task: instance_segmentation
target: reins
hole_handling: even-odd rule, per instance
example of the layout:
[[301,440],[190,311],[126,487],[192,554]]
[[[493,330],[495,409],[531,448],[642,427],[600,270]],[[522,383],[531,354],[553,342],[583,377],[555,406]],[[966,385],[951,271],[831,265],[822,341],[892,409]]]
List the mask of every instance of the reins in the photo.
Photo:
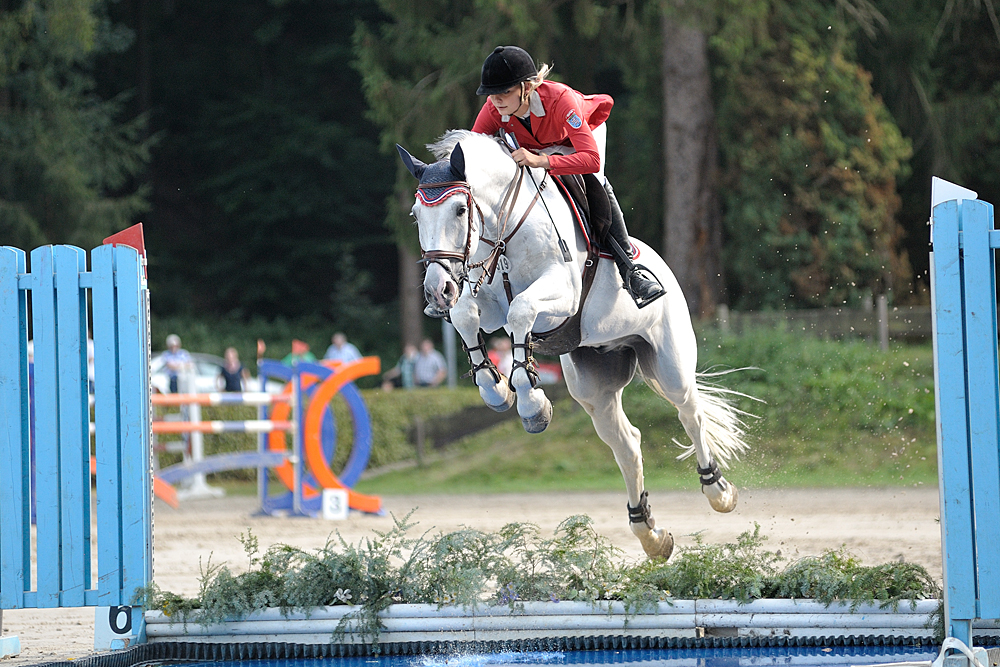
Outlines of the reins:
[[[523,179],[526,168],[520,167],[516,181],[512,181],[501,203],[500,209],[501,213],[498,219],[498,237],[496,241],[480,236],[481,240],[493,248],[486,258],[478,262],[468,265],[468,269],[483,268],[482,273],[471,291],[473,297],[477,296],[484,282],[491,285],[501,257],[506,251],[506,245],[522,226],[541,195],[541,190],[536,188],[536,193],[521,217],[510,233],[505,236],[506,228],[512,214]],[[509,301],[512,297],[507,271],[504,271],[504,283]]]

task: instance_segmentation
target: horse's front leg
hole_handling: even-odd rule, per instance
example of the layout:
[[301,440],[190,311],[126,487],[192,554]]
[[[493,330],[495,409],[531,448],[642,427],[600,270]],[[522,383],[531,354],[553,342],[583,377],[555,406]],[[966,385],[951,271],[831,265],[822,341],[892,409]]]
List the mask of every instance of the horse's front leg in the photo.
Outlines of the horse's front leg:
[[571,316],[576,305],[576,291],[567,272],[551,270],[546,272],[526,289],[513,298],[509,308],[507,318],[513,340],[513,361],[510,381],[517,395],[517,408],[525,430],[530,433],[539,433],[547,427],[552,418],[552,404],[538,385],[538,377],[532,352],[530,333],[540,313],[547,313],[553,316]]
[[503,315],[495,302],[474,300],[469,294],[464,294],[450,311],[451,320],[463,341],[463,348],[468,356],[471,368],[470,372],[479,388],[481,396],[487,406],[498,412],[506,411],[514,404],[515,394],[509,387],[508,380],[489,359],[481,327],[485,325],[491,330],[503,323]]

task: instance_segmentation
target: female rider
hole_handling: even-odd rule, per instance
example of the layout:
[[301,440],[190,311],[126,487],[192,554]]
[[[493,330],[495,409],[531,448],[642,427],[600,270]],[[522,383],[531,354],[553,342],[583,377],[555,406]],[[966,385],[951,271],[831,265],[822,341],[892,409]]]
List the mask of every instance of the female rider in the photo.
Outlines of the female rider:
[[609,95],[584,95],[566,85],[545,80],[551,66],[545,65],[538,72],[531,57],[525,50],[515,46],[498,46],[484,61],[478,95],[488,96],[471,130],[478,133],[494,134],[501,128],[514,135],[520,147],[510,155],[518,165],[546,169],[553,175],[576,174],[594,174],[605,188],[611,204],[612,224],[604,244],[613,254],[625,288],[641,309],[666,292],[657,280],[648,276],[632,262],[623,214],[612,189],[604,174],[605,122],[614,103]]

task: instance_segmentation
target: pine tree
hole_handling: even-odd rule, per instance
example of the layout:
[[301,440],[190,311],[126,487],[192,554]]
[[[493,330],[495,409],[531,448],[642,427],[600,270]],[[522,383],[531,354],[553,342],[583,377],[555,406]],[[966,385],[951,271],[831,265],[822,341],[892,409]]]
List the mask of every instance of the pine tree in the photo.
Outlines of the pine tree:
[[131,36],[103,20],[102,3],[97,0],[66,0],[54,2],[4,0],[0,5],[0,243],[30,249],[46,243],[71,243],[88,249],[100,244],[103,238],[131,224],[139,213],[147,210],[147,190],[132,181],[149,161],[149,142],[142,138],[144,118],[122,119],[123,96],[102,100],[95,95],[91,69],[96,55],[125,48]]
[[880,100],[873,94],[870,75],[856,64],[848,29],[835,7],[805,0],[771,0],[766,22],[757,31],[732,23],[712,40],[720,62],[716,73],[720,85],[718,110],[724,182],[721,191],[728,242],[726,260],[732,305],[741,308],[765,308],[858,305],[866,296],[891,292],[896,276],[907,280],[911,273],[906,255],[898,250],[902,231],[895,219],[900,206],[895,179],[905,174],[911,149]]

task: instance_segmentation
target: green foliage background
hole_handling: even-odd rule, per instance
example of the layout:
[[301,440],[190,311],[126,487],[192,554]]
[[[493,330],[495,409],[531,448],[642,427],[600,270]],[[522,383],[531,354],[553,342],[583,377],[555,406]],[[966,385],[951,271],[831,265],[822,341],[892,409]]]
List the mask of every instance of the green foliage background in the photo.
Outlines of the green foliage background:
[[732,305],[740,310],[857,305],[872,294],[892,291],[894,275],[909,281],[910,268],[898,245],[903,233],[895,218],[900,206],[895,178],[906,175],[911,149],[880,100],[872,91],[869,74],[857,64],[847,27],[833,6],[806,2],[772,2],[759,29],[748,34],[745,26],[726,25],[713,37],[719,102],[718,110],[725,185],[722,190],[728,238],[726,267]]
[[115,95],[103,98],[96,94],[96,83],[90,70],[101,55],[124,54],[132,42],[132,32],[109,24],[102,3],[91,0],[68,0],[60,2],[27,2],[0,7],[0,243],[28,250],[48,243],[73,243],[88,249],[100,244],[103,238],[124,227],[149,208],[149,187],[133,180],[144,172],[150,160],[151,142],[145,134],[146,118],[140,115],[123,121],[122,112],[129,94],[127,84],[118,88]]
[[656,243],[661,236],[663,204],[662,12],[708,34],[722,179],[719,196],[725,218],[725,263],[730,305],[743,309],[853,304],[885,290],[896,301],[926,301],[926,203],[931,173],[970,185],[986,200],[999,199],[1000,34],[983,3],[966,0],[755,0],[676,4],[639,0],[574,0],[552,4],[531,0],[379,0],[251,0],[236,5],[215,0],[2,0],[0,18],[0,242],[31,248],[46,241],[94,246],[106,235],[136,221],[145,223],[154,314],[196,328],[288,321],[346,330],[354,338],[391,341],[397,329],[397,242],[412,246],[414,233],[405,215],[413,187],[391,150],[396,141],[416,152],[448,127],[468,126],[483,100],[473,95],[480,62],[496,43],[518,43],[555,68],[553,76],[587,92],[610,92],[617,101],[609,126],[608,168],[634,234]]

